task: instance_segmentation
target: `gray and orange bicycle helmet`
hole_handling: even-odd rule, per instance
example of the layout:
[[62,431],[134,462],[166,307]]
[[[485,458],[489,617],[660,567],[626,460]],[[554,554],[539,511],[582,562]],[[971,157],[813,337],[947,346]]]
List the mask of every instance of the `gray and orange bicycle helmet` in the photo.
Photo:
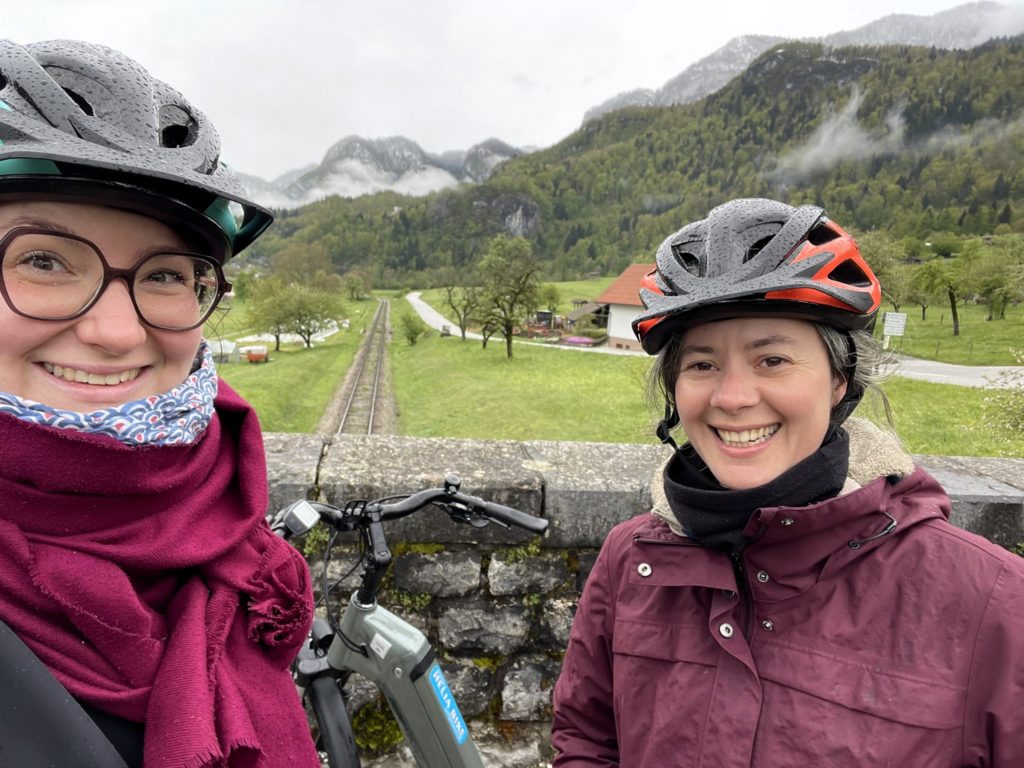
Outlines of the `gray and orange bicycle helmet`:
[[[795,207],[768,199],[737,199],[714,208],[706,219],[689,224],[666,239],[657,250],[656,268],[643,278],[639,294],[645,310],[631,324],[646,353],[657,354],[686,328],[708,321],[746,315],[772,315],[806,319],[845,331],[872,330],[881,301],[881,286],[850,235],[825,215],[824,209],[809,205]],[[856,405],[863,393],[850,386],[834,417],[840,423]],[[663,436],[678,420],[671,402],[658,434]],[[846,372],[848,381],[852,381],[852,369]]]
[[[0,198],[40,195],[50,199],[86,201],[137,211],[191,231],[215,257],[225,260],[241,251],[265,230],[273,220],[269,212],[249,199],[236,175],[220,160],[220,139],[210,121],[176,90],[153,77],[135,61],[106,46],[64,40],[22,45],[0,40]],[[242,210],[237,219],[231,208],[233,202]]]

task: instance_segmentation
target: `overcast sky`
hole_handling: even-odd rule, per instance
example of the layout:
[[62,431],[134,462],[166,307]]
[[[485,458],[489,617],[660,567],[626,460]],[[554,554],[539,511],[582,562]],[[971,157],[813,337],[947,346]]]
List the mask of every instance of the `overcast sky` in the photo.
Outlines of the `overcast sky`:
[[472,0],[37,0],[28,2],[6,1],[1,34],[20,43],[67,37],[103,43],[123,51],[179,90],[212,118],[222,137],[224,159],[240,170],[268,178],[319,160],[333,143],[351,134],[372,138],[404,135],[431,152],[466,148],[493,136],[520,147],[551,145],[578,128],[586,110],[623,91],[641,87],[656,88],[737,35],[817,36],[857,27],[891,13],[930,14],[959,5],[956,0],[864,0],[837,2],[806,0],[521,0],[505,3]]

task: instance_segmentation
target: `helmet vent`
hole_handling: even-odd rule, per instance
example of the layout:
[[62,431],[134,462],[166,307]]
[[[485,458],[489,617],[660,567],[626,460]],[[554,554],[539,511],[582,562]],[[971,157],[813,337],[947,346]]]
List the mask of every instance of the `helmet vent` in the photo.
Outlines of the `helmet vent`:
[[8,82],[6,78],[3,74],[4,73],[0,72],[0,90],[2,90],[7,87]]
[[818,246],[829,242],[838,238],[839,234],[828,226],[822,225],[817,225],[808,233],[807,240],[813,245]]
[[93,116],[94,112],[92,105],[82,96],[76,92],[68,88],[64,88],[65,93],[69,96],[86,115]]
[[698,257],[687,251],[679,249],[673,249],[678,261],[687,272],[698,277],[700,276],[700,261]]
[[744,256],[743,260],[744,264],[754,258],[773,238],[773,236],[767,236],[758,240],[750,246]]
[[871,286],[872,282],[859,266],[851,260],[845,260],[828,274],[828,278],[832,281],[847,285],[865,288]]
[[181,125],[168,125],[161,130],[161,146],[168,148],[180,148],[188,143],[189,135],[189,130],[187,126]]

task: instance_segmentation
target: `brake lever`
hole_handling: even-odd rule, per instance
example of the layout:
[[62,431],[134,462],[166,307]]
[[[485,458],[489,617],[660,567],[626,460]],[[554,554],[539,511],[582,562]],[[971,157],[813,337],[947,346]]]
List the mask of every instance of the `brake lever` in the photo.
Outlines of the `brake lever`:
[[468,508],[460,504],[454,503],[449,503],[441,505],[452,521],[457,523],[466,524],[479,529],[485,528],[492,523],[496,523],[508,529],[508,526],[500,521],[492,519],[476,513],[472,508]]

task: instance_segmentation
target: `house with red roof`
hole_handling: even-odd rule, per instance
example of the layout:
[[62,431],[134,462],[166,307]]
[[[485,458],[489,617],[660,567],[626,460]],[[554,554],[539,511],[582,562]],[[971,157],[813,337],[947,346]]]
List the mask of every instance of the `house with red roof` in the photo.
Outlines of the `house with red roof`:
[[643,277],[656,267],[653,263],[630,265],[595,301],[608,306],[608,345],[614,348],[639,350],[641,347],[632,330],[631,323],[644,309],[639,297],[639,289]]

